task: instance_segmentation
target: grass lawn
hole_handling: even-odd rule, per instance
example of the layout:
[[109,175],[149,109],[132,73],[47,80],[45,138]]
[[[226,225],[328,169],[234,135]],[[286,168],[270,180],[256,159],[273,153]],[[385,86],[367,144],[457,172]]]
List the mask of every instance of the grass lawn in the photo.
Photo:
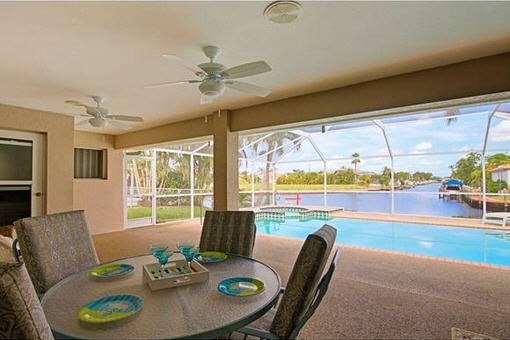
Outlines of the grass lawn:
[[[156,211],[156,218],[157,222],[162,222],[175,219],[186,219],[190,218],[191,211],[190,206],[172,206],[170,207],[158,207]],[[128,207],[128,219],[147,218],[151,217],[151,207]],[[194,207],[194,216],[196,217],[200,216],[200,207]],[[202,208],[202,214],[205,214],[206,209]]]

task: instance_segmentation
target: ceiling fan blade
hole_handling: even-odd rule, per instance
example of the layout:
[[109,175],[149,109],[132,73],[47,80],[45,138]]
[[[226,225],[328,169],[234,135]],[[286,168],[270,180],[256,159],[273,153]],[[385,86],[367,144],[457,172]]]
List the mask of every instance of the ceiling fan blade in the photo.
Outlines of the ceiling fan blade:
[[198,83],[203,82],[200,80],[185,80],[181,81],[176,81],[166,82],[148,85],[145,85],[144,88],[149,88],[160,87],[165,86],[182,84],[193,83]]
[[200,104],[203,105],[209,104],[213,102],[214,98],[214,97],[202,94],[201,95],[200,100]]
[[108,123],[114,126],[124,130],[130,130],[132,127],[128,125],[112,119],[109,119],[107,118]]
[[84,120],[75,124],[75,126],[81,126],[88,125],[89,123],[89,119],[85,120]]
[[270,66],[266,62],[262,61],[253,62],[244,64],[229,68],[221,72],[221,76],[226,79],[233,79],[245,77],[259,74],[267,72],[272,70]]
[[107,115],[105,118],[112,120],[119,121],[125,121],[138,122],[142,122],[144,121],[143,118],[135,116],[116,115]]
[[204,71],[197,66],[190,62],[176,55],[170,54],[162,54],[164,55],[162,56],[171,61],[177,62],[178,63],[185,68],[189,70],[198,76],[204,75]]
[[87,108],[91,108],[91,106],[85,104],[75,100],[66,100],[65,103],[70,104],[76,106],[81,106]]
[[232,80],[229,80],[224,82],[225,86],[231,89],[245,93],[261,97],[266,97],[270,92],[270,90],[251,84],[246,83]]

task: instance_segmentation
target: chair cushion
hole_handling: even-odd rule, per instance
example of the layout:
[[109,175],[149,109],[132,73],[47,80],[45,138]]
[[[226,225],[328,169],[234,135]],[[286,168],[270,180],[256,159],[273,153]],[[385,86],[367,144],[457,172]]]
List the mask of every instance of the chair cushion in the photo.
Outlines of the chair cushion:
[[252,257],[256,233],[255,216],[254,211],[207,211],[205,215],[199,246],[201,250],[208,251],[217,251]]
[[7,237],[0,235],[0,261],[13,261],[14,259],[12,248],[13,239],[9,237]]
[[19,247],[24,261],[37,293],[42,294],[57,282],[66,277],[88,267],[97,265],[99,261],[88,228],[83,210],[79,210],[22,219],[14,222],[15,227],[18,237]]
[[311,303],[318,284],[336,238],[336,229],[328,225],[325,225],[314,233],[308,236],[303,245],[297,258],[287,284],[283,295],[271,326],[270,331],[283,339],[288,338],[292,331],[301,319]]
[[0,262],[0,339],[53,339],[52,333],[46,319],[40,303],[24,264],[13,262]]

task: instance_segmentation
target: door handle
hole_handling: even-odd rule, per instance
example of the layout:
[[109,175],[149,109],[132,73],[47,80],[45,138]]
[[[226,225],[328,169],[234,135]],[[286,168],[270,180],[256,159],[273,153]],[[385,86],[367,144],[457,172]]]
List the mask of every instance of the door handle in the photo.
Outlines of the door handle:
[[34,195],[38,197],[41,197],[43,194],[40,192],[36,192]]

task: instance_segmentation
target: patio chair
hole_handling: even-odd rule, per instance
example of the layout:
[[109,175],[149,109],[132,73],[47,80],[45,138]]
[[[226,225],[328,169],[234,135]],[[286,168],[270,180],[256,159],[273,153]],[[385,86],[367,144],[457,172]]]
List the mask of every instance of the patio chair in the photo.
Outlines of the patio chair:
[[256,233],[255,218],[255,213],[252,211],[206,211],[199,244],[200,250],[207,251],[215,251],[240,255],[251,257],[253,252]]
[[495,213],[487,213],[483,216],[482,223],[488,223],[501,224],[501,226],[505,227],[508,221],[509,223],[510,221],[510,213],[508,212],[497,212]]
[[337,264],[340,248],[335,251],[333,258],[327,271],[319,282],[320,277],[327,262],[336,238],[336,229],[328,225],[324,226],[314,233],[309,235],[305,241],[297,258],[286,287],[282,291],[279,303],[260,319],[251,324],[236,331],[243,334],[245,339],[249,336],[253,336],[263,339],[295,339],[302,328],[314,313],[321,302],[327,290]]
[[23,263],[13,262],[0,262],[0,339],[54,339],[51,329],[47,321],[39,300],[25,266]]
[[[37,293],[42,294],[60,280],[85,268],[100,264],[90,235],[83,210],[78,210],[35,217],[25,218],[14,222],[21,255],[24,261]],[[15,256],[18,254],[14,245]]]
[[12,238],[1,235],[0,236],[0,261],[13,261],[14,257],[12,251],[12,246],[13,240]]

